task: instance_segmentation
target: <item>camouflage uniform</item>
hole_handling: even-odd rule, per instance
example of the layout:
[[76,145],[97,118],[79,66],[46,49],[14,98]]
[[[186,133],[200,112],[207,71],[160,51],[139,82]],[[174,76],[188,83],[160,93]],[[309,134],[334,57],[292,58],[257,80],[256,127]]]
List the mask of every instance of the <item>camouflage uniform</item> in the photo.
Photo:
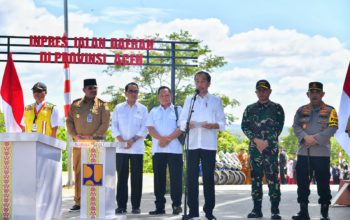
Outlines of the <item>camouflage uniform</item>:
[[[281,194],[280,191],[280,185],[278,179],[278,137],[283,129],[284,121],[284,113],[283,108],[279,104],[269,101],[263,104],[259,102],[249,105],[245,110],[243,117],[241,126],[244,133],[250,140],[249,147],[252,188],[252,192],[251,194],[254,201],[262,202],[262,182],[263,172],[265,173],[269,188],[269,194],[271,202],[275,202],[279,203]],[[261,154],[256,145],[253,140],[255,138],[263,139],[268,141],[268,145]]]

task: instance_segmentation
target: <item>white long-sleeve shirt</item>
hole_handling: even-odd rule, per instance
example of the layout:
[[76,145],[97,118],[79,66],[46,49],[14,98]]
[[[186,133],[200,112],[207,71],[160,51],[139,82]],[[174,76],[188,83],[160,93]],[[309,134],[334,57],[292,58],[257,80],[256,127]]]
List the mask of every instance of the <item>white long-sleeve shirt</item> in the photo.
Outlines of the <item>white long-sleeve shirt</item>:
[[[219,125],[219,129],[208,129],[200,127],[196,128],[190,129],[189,142],[189,149],[191,150],[196,149],[217,150],[217,130],[223,131],[225,127],[225,116],[221,99],[208,93],[202,97],[198,95],[195,102],[191,119],[192,122],[199,122],[216,123]],[[193,96],[189,96],[186,100],[180,117],[181,128],[184,132],[186,126],[186,122],[188,117],[190,105]]]
[[[153,127],[157,131],[159,135],[163,136],[167,136],[174,132],[178,128],[179,120],[177,125],[176,118],[175,109],[174,104],[165,109],[161,106],[156,107],[151,110],[147,120],[146,127]],[[182,154],[182,146],[177,138],[171,141],[167,146],[163,147],[159,147],[159,140],[153,137],[152,150],[152,156],[155,153],[169,153]],[[178,113],[178,117],[180,117],[181,111],[181,107],[178,106],[177,109]]]
[[[112,124],[111,128],[113,137],[121,136],[124,140],[128,140],[132,138],[137,135],[143,137],[139,139],[128,149],[121,147],[117,147],[116,150],[117,153],[134,154],[144,154],[144,139],[147,135],[147,129],[145,125],[147,119],[148,113],[147,108],[143,105],[137,102],[131,107],[126,103],[128,102],[124,102],[117,105],[114,109],[112,116]],[[119,141],[116,139],[117,143]]]

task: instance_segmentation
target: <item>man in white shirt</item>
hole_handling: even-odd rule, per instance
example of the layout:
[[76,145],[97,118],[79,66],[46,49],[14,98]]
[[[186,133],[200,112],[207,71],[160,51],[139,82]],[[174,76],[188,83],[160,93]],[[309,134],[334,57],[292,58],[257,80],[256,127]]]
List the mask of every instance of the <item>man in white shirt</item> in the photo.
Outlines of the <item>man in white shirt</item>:
[[36,132],[45,134],[52,137],[56,138],[57,130],[60,123],[59,113],[57,107],[53,104],[46,102],[45,98],[47,94],[47,88],[45,84],[41,82],[37,82],[32,88],[34,98],[36,102],[32,104],[25,107],[24,118],[23,116],[22,124],[25,124],[25,127],[23,128],[23,132]]
[[[198,191],[199,186],[198,181],[199,171],[198,167],[200,162],[202,163],[205,204],[203,208],[206,218],[210,220],[216,219],[213,214],[213,210],[215,206],[215,192],[214,177],[215,161],[217,145],[217,132],[224,129],[225,125],[225,116],[221,99],[207,92],[211,82],[211,77],[208,72],[200,71],[196,73],[194,78],[196,87],[199,91],[199,92],[194,103],[193,112],[189,127],[190,129],[189,136],[188,157],[187,159],[188,197],[189,214],[186,219],[199,218]],[[186,99],[180,118],[181,126],[181,130],[185,130],[187,120],[193,96],[191,96]]]
[[132,82],[125,85],[125,94],[127,101],[119,104],[115,108],[112,117],[112,134],[116,139],[118,146],[116,149],[116,166],[118,178],[117,187],[117,193],[116,197],[118,208],[115,210],[116,214],[122,214],[126,213],[128,196],[128,187],[129,165],[129,161],[131,168],[131,194],[132,214],[141,214],[140,206],[142,191],[143,156],[144,152],[144,139],[147,134],[147,129],[145,126],[148,114],[148,109],[137,101],[138,98],[139,88],[137,84]]
[[146,125],[150,134],[153,138],[152,150],[152,154],[154,177],[154,192],[156,199],[155,203],[156,209],[148,213],[151,215],[156,215],[165,214],[165,204],[166,200],[164,196],[166,189],[166,169],[169,165],[170,179],[170,188],[172,202],[173,214],[177,215],[182,212],[181,204],[182,190],[182,171],[183,167],[182,152],[182,146],[177,138],[182,132],[178,127],[178,117],[181,112],[181,107],[172,105],[171,88],[162,85],[158,90],[158,99],[161,105],[153,108],[148,117]]

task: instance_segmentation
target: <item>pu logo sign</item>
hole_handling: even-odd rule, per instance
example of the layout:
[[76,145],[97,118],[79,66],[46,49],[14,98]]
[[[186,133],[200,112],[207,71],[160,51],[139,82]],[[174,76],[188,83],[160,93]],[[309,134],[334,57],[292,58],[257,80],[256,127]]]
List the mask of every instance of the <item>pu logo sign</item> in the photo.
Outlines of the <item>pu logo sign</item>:
[[101,164],[83,164],[83,185],[90,186],[102,186],[103,182],[103,165]]

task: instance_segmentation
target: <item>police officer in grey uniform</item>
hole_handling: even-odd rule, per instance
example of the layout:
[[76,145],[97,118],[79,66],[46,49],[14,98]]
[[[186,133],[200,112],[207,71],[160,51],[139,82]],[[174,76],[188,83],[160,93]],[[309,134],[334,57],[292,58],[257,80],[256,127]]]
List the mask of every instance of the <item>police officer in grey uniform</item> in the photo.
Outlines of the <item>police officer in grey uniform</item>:
[[309,89],[307,95],[310,100],[309,104],[303,106],[298,109],[294,118],[293,130],[299,141],[298,157],[296,167],[298,191],[297,189],[298,196],[297,200],[300,205],[300,212],[291,218],[295,220],[306,219],[310,219],[308,211],[308,207],[310,190],[310,181],[314,176],[316,179],[319,198],[318,202],[321,206],[321,211],[322,219],[325,220],[329,219],[328,214],[328,210],[331,199],[332,198],[329,185],[330,175],[330,148],[331,146],[330,139],[334,134],[338,128],[338,118],[335,109],[331,106],[325,104],[322,100],[324,95],[323,84],[319,82],[311,82],[309,85]]

